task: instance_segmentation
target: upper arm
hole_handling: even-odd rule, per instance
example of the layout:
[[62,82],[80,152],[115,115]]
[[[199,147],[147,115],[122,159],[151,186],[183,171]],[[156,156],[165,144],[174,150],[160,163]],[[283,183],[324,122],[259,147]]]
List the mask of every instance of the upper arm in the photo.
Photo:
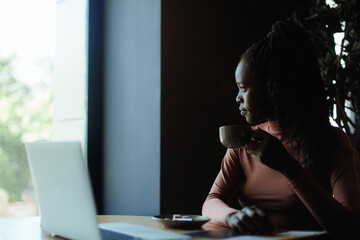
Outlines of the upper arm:
[[220,171],[217,176],[210,191],[209,198],[213,198],[215,197],[220,199],[225,202],[229,202],[233,196],[236,190],[240,183],[240,178],[243,176],[242,171],[237,150],[232,149],[228,149],[226,153],[222,162]]

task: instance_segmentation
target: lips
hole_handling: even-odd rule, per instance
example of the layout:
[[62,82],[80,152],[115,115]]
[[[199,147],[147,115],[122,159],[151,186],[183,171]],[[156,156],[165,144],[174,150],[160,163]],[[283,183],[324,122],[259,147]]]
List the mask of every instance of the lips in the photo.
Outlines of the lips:
[[240,108],[240,112],[243,117],[248,111],[246,109],[242,108]]

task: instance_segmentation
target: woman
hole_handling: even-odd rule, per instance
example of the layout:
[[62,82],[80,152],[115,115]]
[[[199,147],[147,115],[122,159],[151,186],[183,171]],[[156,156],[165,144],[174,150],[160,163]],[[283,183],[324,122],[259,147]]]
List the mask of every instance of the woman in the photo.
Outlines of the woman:
[[[271,234],[276,228],[293,229],[325,229],[333,237],[360,236],[360,188],[357,175],[354,153],[348,136],[338,128],[330,126],[325,91],[312,44],[305,32],[292,22],[276,22],[267,37],[255,43],[243,54],[235,72],[236,83],[240,91],[236,98],[241,113],[249,124],[253,125],[252,140],[247,143],[244,148],[228,149],[222,163],[221,169],[203,206],[203,215],[210,217],[213,222],[236,229],[247,234]],[[227,205],[236,196],[242,208],[236,209]]]

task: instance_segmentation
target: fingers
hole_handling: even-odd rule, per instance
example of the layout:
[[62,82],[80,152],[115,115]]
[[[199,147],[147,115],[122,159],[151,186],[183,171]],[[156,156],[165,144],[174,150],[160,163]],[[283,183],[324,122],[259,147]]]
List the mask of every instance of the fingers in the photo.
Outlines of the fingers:
[[266,141],[269,136],[269,134],[259,128],[255,128],[257,129],[253,130],[252,137],[253,139],[245,144],[246,149],[247,147],[247,152],[250,154],[256,155],[260,155],[266,145],[267,141]]
[[251,141],[247,143],[245,145],[247,153],[253,155],[257,160],[261,160],[260,159],[262,155],[263,149],[264,147],[262,142]]
[[245,226],[237,215],[237,213],[233,218],[231,223],[229,225],[231,229],[238,231],[244,234],[250,234],[250,233],[246,226]]
[[259,208],[255,207],[257,206],[252,206],[252,209],[257,213],[256,215],[258,219],[257,218],[256,223],[259,229],[261,229],[262,232],[266,234],[272,234],[275,230],[275,229],[271,222],[269,218],[265,213],[264,211]]
[[[240,232],[246,234],[256,233],[256,230],[253,228],[255,227],[254,225],[249,218],[243,211],[239,211],[231,216],[230,218],[229,225],[231,228]],[[251,231],[248,227],[252,228],[252,233]]]
[[254,158],[262,162],[264,157],[265,152],[270,152],[268,151],[270,148],[271,142],[275,139],[278,141],[277,139],[265,131],[259,128],[256,128],[253,132],[252,136],[252,140],[246,143],[245,145],[247,153],[251,154]]
[[255,149],[258,149],[263,147],[263,143],[261,142],[254,141],[250,141],[246,143],[245,146],[247,149],[253,149],[251,150]]
[[251,206],[253,207],[246,207],[243,209],[251,219],[254,224],[256,227],[256,232],[262,234],[271,234],[274,230],[274,228],[270,221],[268,217],[263,210],[260,209],[255,206]]
[[264,212],[260,209],[254,206],[250,207],[245,207],[240,211],[231,215],[228,220],[228,223],[231,228],[239,231],[245,234],[270,234],[274,232],[274,228],[269,219]]
[[248,216],[252,218],[251,219],[256,227],[260,233],[265,233],[264,225],[262,221],[262,217],[259,214],[254,208],[246,207],[242,210],[245,211]]
[[268,133],[265,131],[257,127],[256,126],[255,130],[252,131],[252,137],[257,141],[263,141],[267,136],[268,138],[269,133]]
[[246,234],[254,234],[258,233],[258,230],[256,226],[251,218],[244,209],[243,210],[239,212],[236,216],[239,220],[240,224],[241,222],[240,226],[243,230],[242,232]]

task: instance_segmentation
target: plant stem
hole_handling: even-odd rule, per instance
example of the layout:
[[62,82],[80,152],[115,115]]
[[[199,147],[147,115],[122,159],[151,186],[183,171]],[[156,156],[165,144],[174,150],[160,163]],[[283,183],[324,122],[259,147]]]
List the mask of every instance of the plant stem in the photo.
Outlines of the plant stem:
[[[360,137],[360,133],[357,131],[356,130],[357,128],[355,123],[349,118],[344,110],[344,105],[341,101],[340,103],[340,97],[338,88],[336,88],[336,99],[335,104],[336,102],[337,113],[341,116],[338,120],[339,116],[337,116],[337,120],[336,121],[340,127],[339,123],[343,122],[343,126],[345,129],[346,133],[351,134],[349,127],[350,124],[355,130],[355,134]],[[343,52],[345,39],[345,36],[344,36],[341,42],[340,51],[339,57],[337,61],[336,72],[336,84],[338,84],[338,80],[340,76],[339,77],[339,72],[341,60],[343,56]]]

